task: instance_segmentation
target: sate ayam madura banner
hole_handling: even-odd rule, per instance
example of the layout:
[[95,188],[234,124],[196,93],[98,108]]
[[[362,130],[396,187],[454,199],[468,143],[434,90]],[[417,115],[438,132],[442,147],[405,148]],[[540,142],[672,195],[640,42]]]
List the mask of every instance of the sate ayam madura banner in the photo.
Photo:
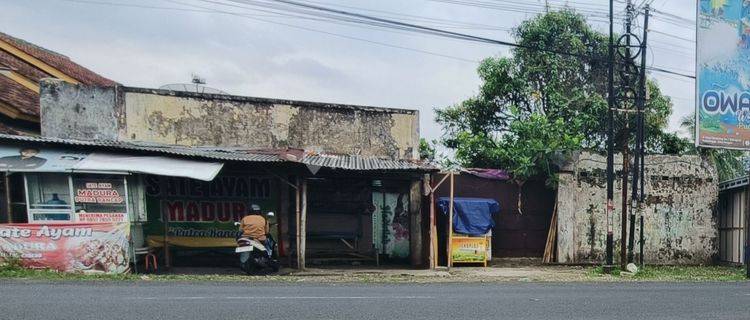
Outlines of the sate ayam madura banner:
[[10,257],[10,259],[20,258],[23,265],[30,268],[47,268],[67,272],[102,273],[122,273],[128,271],[129,241],[129,223],[105,223],[85,224],[77,223],[75,224],[0,224],[0,260]]

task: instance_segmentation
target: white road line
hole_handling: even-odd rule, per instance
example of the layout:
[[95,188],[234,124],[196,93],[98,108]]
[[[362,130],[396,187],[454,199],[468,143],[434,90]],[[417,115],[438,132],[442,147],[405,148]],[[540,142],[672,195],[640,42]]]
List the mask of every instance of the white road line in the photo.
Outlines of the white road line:
[[417,299],[435,299],[431,296],[233,296],[219,297],[197,296],[175,297],[163,296],[165,297],[128,297],[127,300],[293,300],[291,299],[301,300],[364,300],[368,299],[373,300],[394,300]]

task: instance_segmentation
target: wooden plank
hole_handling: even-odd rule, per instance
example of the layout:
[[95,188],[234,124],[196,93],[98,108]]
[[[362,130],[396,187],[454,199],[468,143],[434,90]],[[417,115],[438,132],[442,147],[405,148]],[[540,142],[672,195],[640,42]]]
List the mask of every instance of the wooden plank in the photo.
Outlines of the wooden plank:
[[557,199],[555,199],[555,203],[553,208],[553,212],[551,220],[544,252],[543,257],[543,263],[551,263],[553,259],[554,247],[555,240],[557,235]]
[[542,258],[542,263],[548,263],[552,262],[552,259],[555,248],[555,238],[557,238],[557,208],[552,213],[552,221],[550,221],[549,232],[547,232],[547,242],[544,248],[544,255]]

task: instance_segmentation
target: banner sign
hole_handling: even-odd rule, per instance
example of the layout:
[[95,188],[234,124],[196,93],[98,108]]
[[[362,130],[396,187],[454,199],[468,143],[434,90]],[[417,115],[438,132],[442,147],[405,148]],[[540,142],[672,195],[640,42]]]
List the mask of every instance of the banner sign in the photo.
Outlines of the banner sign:
[[91,177],[79,178],[73,178],[74,198],[76,209],[77,221],[87,223],[116,223],[125,222],[128,220],[125,189],[125,182],[124,178],[89,178]]
[[82,160],[86,157],[86,154],[54,149],[39,149],[32,147],[4,146],[0,146],[0,171],[44,172],[66,172],[71,170]]
[[750,0],[698,0],[697,39],[697,62],[696,143],[701,146],[734,149],[750,149]]
[[0,260],[7,257],[20,258],[24,266],[31,268],[48,268],[65,272],[104,273],[122,273],[128,271],[129,263],[129,235],[130,229],[128,223],[94,224],[77,223],[75,224],[0,224]]
[[168,228],[169,242],[177,246],[194,247],[228,247],[236,245],[235,238],[239,231],[233,223],[239,220],[250,211],[250,204],[258,204],[263,212],[276,211],[277,203],[271,179],[266,177],[226,176],[219,176],[210,181],[170,177],[150,176],[145,178],[148,219],[145,229],[149,246],[162,246],[164,230],[163,216],[168,219]]
[[484,263],[487,259],[487,248],[488,242],[486,237],[453,237],[451,241],[451,250],[452,262],[457,263]]

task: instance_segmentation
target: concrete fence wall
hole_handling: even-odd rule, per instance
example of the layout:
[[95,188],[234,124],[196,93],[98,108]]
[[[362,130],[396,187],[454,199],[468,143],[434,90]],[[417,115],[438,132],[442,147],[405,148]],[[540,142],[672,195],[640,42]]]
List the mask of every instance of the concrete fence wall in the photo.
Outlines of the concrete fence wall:
[[[645,228],[644,254],[646,263],[663,264],[698,264],[711,263],[717,254],[717,239],[718,233],[715,209],[718,197],[718,180],[716,168],[705,160],[697,156],[647,156],[645,176],[645,206],[643,212]],[[594,154],[582,153],[575,156],[563,169],[559,176],[560,181],[558,193],[558,243],[557,247],[558,261],[565,263],[600,263],[604,258],[607,224],[605,211],[606,207],[606,157]],[[615,182],[615,212],[614,216],[615,260],[619,261],[622,179],[618,177]],[[615,167],[619,176],[623,158],[618,155],[615,159]],[[640,231],[636,224],[636,237]]]

